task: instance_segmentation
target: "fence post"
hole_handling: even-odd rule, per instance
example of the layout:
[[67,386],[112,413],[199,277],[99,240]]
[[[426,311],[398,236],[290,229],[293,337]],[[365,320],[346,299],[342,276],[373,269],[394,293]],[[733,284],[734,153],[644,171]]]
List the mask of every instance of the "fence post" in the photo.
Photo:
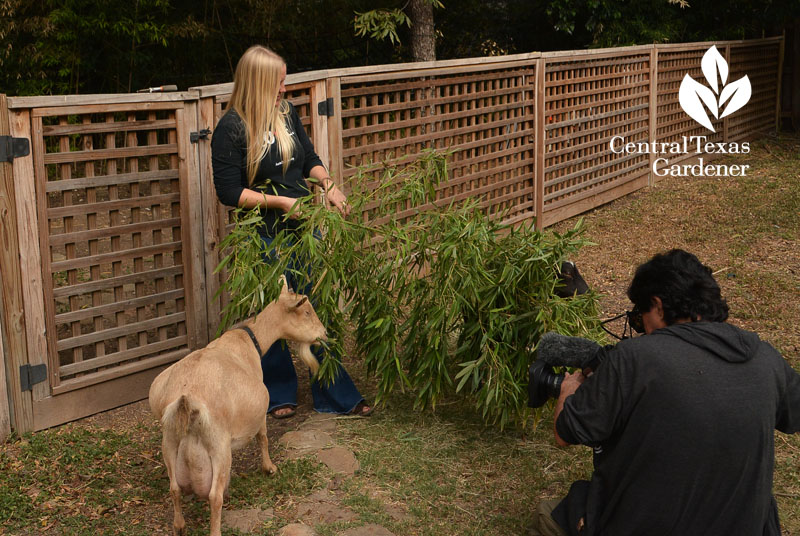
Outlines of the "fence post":
[[776,132],[779,132],[781,128],[781,98],[783,82],[783,65],[785,57],[785,51],[786,31],[784,28],[779,47],[778,62],[777,68],[778,70],[778,81],[776,95],[775,124]]
[[336,181],[343,188],[345,193],[350,192],[349,185],[345,184],[342,145],[342,114],[341,91],[341,77],[337,77],[326,79],[326,97],[331,100],[333,107],[333,116],[328,118],[326,122],[327,126],[328,149],[330,157],[330,166],[329,170]]
[[[658,48],[654,43],[650,53],[650,75],[649,98],[649,129],[648,140],[651,144],[656,141],[657,131],[657,117],[658,95]],[[650,170],[648,176],[648,186],[653,186],[655,182],[654,166],[655,162],[655,154],[651,151],[649,154],[649,162]]]
[[542,229],[544,221],[544,197],[545,167],[545,140],[546,136],[545,119],[545,78],[546,60],[543,56],[536,60],[535,87],[534,97],[535,103],[535,152],[534,163],[535,167],[534,180],[536,229]]
[[[0,162],[0,286],[2,290],[0,297],[0,370],[0,444],[7,439],[11,431],[12,405],[14,386],[18,382],[10,381],[13,377],[12,353],[25,354],[24,327],[24,318],[22,310],[20,289],[19,280],[18,252],[13,247],[16,243],[16,225],[13,192],[13,177],[11,163]],[[10,131],[6,96],[0,93],[0,135],[8,135]],[[22,330],[15,329],[13,319],[19,320],[23,326]]]
[[793,24],[793,36],[792,40],[793,44],[793,48],[791,56],[793,62],[792,71],[792,81],[789,86],[792,90],[790,105],[791,114],[790,118],[794,129],[800,128],[800,17],[795,17]]
[[185,289],[187,301],[187,323],[190,351],[206,346],[208,342],[207,330],[208,322],[205,304],[206,300],[205,281],[205,251],[203,237],[203,228],[202,191],[199,182],[199,145],[209,143],[201,139],[194,143],[190,142],[190,133],[198,131],[197,100],[185,100],[183,108],[176,109],[176,121],[179,127],[178,151],[183,160],[179,168],[181,196],[181,209],[184,265],[189,261],[185,275],[188,279]]
[[[3,324],[4,313],[2,300],[0,300],[0,396],[0,443],[5,442],[9,437],[11,430],[11,415],[8,392],[8,385],[6,379],[6,372],[5,368],[6,360],[4,347],[5,331]],[[2,273],[0,270],[0,288],[3,284]]]
[[[3,197],[2,217],[4,221],[0,256],[3,266],[3,297],[6,315],[5,319],[9,346],[7,353],[7,365],[10,400],[13,406],[14,428],[21,434],[34,429],[33,398],[43,398],[49,389],[49,381],[33,386],[33,391],[22,391],[20,372],[22,366],[48,363],[45,335],[44,306],[41,289],[42,278],[34,172],[34,158],[35,144],[31,141],[31,154],[13,159],[10,173],[3,173],[4,183],[0,197]],[[31,139],[30,110],[23,110],[10,112],[4,103],[0,108],[6,120],[0,120],[0,127],[14,137]]]
[[[214,339],[220,322],[221,314],[221,298],[214,299],[220,287],[220,278],[214,271],[219,261],[218,247],[221,239],[221,230],[219,224],[219,209],[213,182],[213,173],[211,161],[211,150],[210,141],[201,141],[198,148],[198,175],[202,209],[203,243],[205,275],[205,281],[207,320],[207,337],[209,341]],[[215,96],[200,96],[198,103],[197,110],[198,120],[198,130],[208,129],[213,131],[215,124],[214,110]]]
[[326,80],[321,80],[314,83],[310,89],[310,95],[311,107],[310,111],[311,117],[311,136],[316,152],[330,172],[332,164],[332,157],[330,149],[330,140],[328,135],[329,125],[329,116],[319,112],[319,104],[325,102],[327,98],[327,85]]

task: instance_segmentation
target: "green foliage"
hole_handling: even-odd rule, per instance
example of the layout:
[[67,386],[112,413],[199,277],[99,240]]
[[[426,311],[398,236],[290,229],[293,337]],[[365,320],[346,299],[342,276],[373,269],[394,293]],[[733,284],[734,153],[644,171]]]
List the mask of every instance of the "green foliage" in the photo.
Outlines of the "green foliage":
[[400,39],[397,28],[404,25],[408,27],[412,24],[409,18],[401,9],[378,9],[365,12],[356,12],[353,24],[356,36],[361,37],[367,36],[372,39],[381,40],[388,38],[392,44],[400,44]]
[[[10,95],[125,92],[172,83],[183,89],[200,85],[230,82],[237,60],[248,47],[257,43],[267,45],[283,56],[290,72],[410,61],[412,49],[404,46],[409,24],[414,24],[407,1],[383,0],[378,3],[367,0],[229,0],[225,2],[199,2],[187,0],[38,0],[0,0],[0,92]],[[759,0],[730,0],[718,2],[689,2],[690,6],[682,9],[680,0],[548,0],[544,2],[460,0],[456,6],[445,10],[440,0],[428,0],[436,9],[436,56],[441,59],[483,56],[487,54],[576,49],[597,46],[751,38],[779,35],[785,23],[800,14],[800,0],[765,3]]]
[[759,0],[744,0],[736,2],[695,2],[684,0],[551,0],[547,3],[547,14],[556,29],[590,46],[608,47],[651,43],[758,38],[773,35],[780,35],[780,26],[800,9],[800,2],[793,0],[786,2],[763,2]]
[[[360,12],[356,11],[353,25],[356,37],[366,37],[379,41],[387,39],[394,45],[399,45],[401,41],[398,32],[399,28],[403,26],[410,27],[413,23],[409,16],[402,10],[409,5],[407,2],[405,7],[390,9],[386,8],[382,9],[375,9],[364,12]],[[440,0],[427,0],[435,8],[441,9],[445,7]]]
[[[546,331],[598,336],[596,296],[590,294],[564,299],[553,296],[559,263],[584,245],[581,222],[564,234],[540,232],[529,222],[513,227],[488,217],[475,199],[443,206],[435,201],[439,184],[447,178],[446,156],[430,151],[403,166],[386,165],[360,170],[351,183],[352,191],[348,199],[355,217],[348,219],[305,198],[300,209],[304,219],[299,234],[281,232],[273,243],[277,262],[259,262],[266,253],[256,235],[257,213],[241,212],[236,227],[222,245],[232,250],[219,265],[230,273],[224,288],[234,296],[223,316],[223,327],[262,308],[279,293],[278,277],[285,271],[293,272],[300,288],[313,284],[312,300],[323,323],[334,338],[351,330],[356,348],[378,380],[378,403],[396,388],[416,392],[418,408],[432,407],[453,389],[470,397],[487,421],[504,425],[527,421],[527,369],[531,360],[531,349]],[[332,378],[333,360],[324,360],[321,377]],[[315,239],[313,230],[324,230],[324,240]],[[341,337],[328,342],[341,351]]]
[[38,3],[21,0],[0,0],[0,25],[5,26],[0,32],[0,84],[4,91],[12,91],[18,94],[77,93],[86,87],[96,87],[95,76],[113,77],[116,87],[129,91],[139,89],[131,86],[133,73],[139,64],[150,65],[153,60],[152,47],[164,48],[167,44],[167,31],[166,17],[170,0],[147,0],[99,2],[88,0],[48,0]]

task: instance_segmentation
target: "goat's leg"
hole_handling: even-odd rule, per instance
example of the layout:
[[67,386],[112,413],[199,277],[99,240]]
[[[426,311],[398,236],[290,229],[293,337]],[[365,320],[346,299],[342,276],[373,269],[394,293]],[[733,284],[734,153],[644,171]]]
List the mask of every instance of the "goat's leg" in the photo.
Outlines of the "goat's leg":
[[277,468],[271,460],[269,455],[268,446],[268,439],[266,434],[267,428],[265,419],[256,437],[261,450],[262,464],[262,470],[269,474],[274,474],[277,470]]
[[216,448],[212,454],[212,470],[213,472],[211,490],[209,495],[210,517],[210,532],[211,536],[221,536],[221,518],[224,495],[230,479],[231,461],[232,462],[230,444],[228,441],[227,443]]
[[185,533],[185,520],[182,514],[181,497],[181,490],[176,479],[175,469],[177,457],[178,443],[165,431],[163,435],[162,444],[162,452],[169,479],[170,494],[173,504],[174,515],[173,520],[173,532],[175,536],[183,536]]

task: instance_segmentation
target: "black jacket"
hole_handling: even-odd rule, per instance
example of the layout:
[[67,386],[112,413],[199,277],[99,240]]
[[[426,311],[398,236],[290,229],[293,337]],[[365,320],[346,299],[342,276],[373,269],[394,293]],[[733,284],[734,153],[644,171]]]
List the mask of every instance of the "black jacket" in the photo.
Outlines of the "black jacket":
[[777,517],[772,492],[774,460],[774,429],[789,433],[800,431],[800,377],[773,347],[753,334],[726,323],[680,323],[616,345],[596,372],[566,402],[556,424],[559,436],[567,442],[595,447],[595,469],[588,494],[595,514],[589,521],[590,533],[617,536],[638,534],[688,536],[757,536],[777,530]]
[[[251,189],[260,190],[267,194],[299,198],[307,195],[311,192],[305,178],[309,176],[310,170],[317,165],[323,165],[304,129],[296,109],[290,103],[290,112],[288,126],[292,135],[296,139],[295,150],[285,175],[282,159],[276,143],[271,146],[260,164]],[[247,167],[247,144],[244,123],[234,109],[229,109],[216,125],[212,138],[212,164],[215,189],[220,202],[228,206],[237,207],[243,189],[248,188]],[[284,228],[295,228],[301,223],[297,220],[286,220],[282,211],[275,209],[261,210],[264,218],[264,229],[268,236],[274,236],[277,231]]]

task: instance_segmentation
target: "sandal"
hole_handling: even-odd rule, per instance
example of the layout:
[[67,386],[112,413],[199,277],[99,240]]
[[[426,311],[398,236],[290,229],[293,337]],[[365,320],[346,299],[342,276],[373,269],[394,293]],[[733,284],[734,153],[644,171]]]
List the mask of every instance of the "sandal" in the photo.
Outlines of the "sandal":
[[[278,419],[286,419],[291,417],[296,414],[296,408],[289,406],[281,406],[274,409],[268,412],[273,418]],[[288,411],[284,411],[280,413],[276,413],[281,410],[290,410]]]
[[355,408],[348,413],[348,415],[362,417],[366,417],[372,414],[374,410],[374,407],[368,405],[363,401],[357,404]]

